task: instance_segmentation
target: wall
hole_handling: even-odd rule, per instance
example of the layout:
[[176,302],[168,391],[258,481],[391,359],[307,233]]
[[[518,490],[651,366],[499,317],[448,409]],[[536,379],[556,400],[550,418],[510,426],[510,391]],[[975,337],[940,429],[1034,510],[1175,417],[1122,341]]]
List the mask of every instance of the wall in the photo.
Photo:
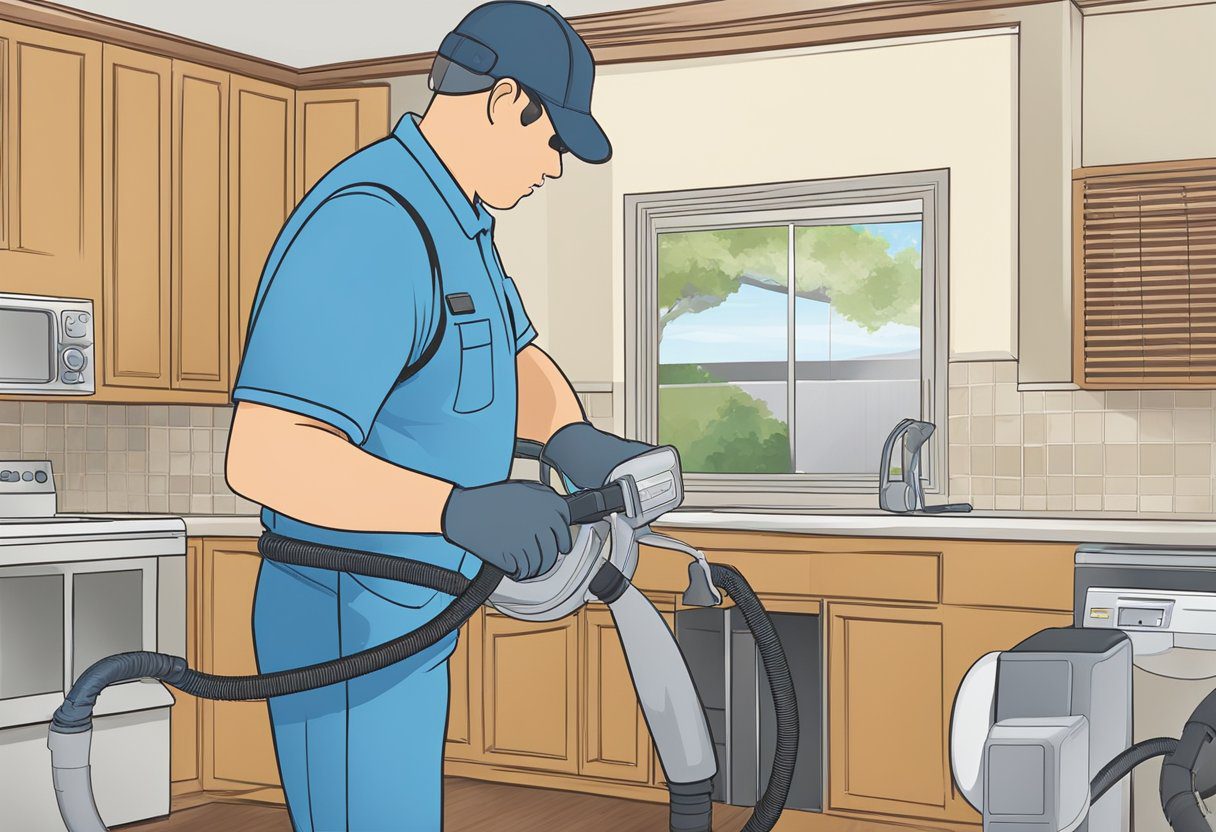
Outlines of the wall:
[[[806,54],[761,54],[694,64],[607,68],[595,94],[600,119],[616,147],[612,168],[612,205],[631,193],[950,168],[950,352],[1014,355],[1014,313],[1016,36],[1005,34],[927,42],[813,50]],[[612,272],[617,295],[623,292],[623,217],[613,211]],[[555,206],[565,195],[556,189],[549,199]],[[621,380],[622,366],[618,360],[613,377]]]
[[1083,159],[1085,166],[1216,157],[1216,49],[1216,2],[1183,7],[1088,15],[1084,24]]
[[413,112],[421,114],[425,111],[431,97],[431,93],[427,85],[427,75],[412,75],[389,79],[390,93],[390,126],[396,125],[397,121],[407,112]]

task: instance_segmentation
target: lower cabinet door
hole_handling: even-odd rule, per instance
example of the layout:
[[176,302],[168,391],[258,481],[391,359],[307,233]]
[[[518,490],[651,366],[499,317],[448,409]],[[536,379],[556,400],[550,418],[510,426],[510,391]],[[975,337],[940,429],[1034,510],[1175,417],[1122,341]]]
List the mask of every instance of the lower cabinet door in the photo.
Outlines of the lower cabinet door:
[[555,622],[524,622],[488,610],[484,617],[482,652],[484,731],[482,760],[489,762],[528,769],[565,773],[577,773],[577,686],[578,617],[572,615]]
[[944,624],[940,609],[829,604],[828,718],[830,808],[938,818],[944,815],[951,791],[946,742],[947,701],[944,684],[945,646]]
[[[253,539],[206,539],[203,550],[202,596],[204,628],[201,641],[203,670],[223,676],[257,673],[251,623],[251,615],[258,572],[261,561]],[[228,789],[278,786],[280,782],[267,706],[264,700],[247,702],[203,701],[203,785],[205,789]]]
[[646,723],[641,711],[622,647],[610,612],[602,605],[587,606],[583,614],[581,664],[582,668],[581,731],[579,773],[587,776],[641,783],[650,783],[652,746]]

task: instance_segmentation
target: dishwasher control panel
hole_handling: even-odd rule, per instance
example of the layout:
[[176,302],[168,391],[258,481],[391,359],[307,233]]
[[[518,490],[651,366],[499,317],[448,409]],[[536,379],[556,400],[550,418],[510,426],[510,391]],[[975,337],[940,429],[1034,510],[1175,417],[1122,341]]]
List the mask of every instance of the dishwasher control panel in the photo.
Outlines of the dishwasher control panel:
[[1200,634],[1212,633],[1216,622],[1216,593],[1120,588],[1090,587],[1086,592],[1082,626],[1092,628],[1114,628],[1130,631],[1151,631]]

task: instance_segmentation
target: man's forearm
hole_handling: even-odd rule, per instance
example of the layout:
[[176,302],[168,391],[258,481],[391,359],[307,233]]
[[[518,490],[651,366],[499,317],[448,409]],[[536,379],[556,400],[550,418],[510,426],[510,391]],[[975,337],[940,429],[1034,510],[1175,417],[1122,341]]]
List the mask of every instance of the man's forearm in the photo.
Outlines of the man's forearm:
[[227,477],[230,488],[246,498],[301,521],[331,528],[361,531],[440,533],[442,514],[453,484],[395,465],[359,449],[339,431],[324,423],[270,407],[241,401],[236,410],[227,455]]
[[544,443],[561,427],[586,419],[577,395],[563,373],[545,352],[533,344],[520,351],[517,358],[518,397],[517,436]]

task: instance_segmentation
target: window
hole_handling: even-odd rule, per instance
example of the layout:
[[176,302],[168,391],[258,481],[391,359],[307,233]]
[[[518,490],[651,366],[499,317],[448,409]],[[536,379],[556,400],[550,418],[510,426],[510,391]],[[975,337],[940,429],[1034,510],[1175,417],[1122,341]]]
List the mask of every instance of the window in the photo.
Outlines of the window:
[[[945,371],[944,309],[947,173],[937,171],[853,179],[627,196],[628,240],[627,414],[633,435],[679,448],[689,492],[716,495],[689,502],[744,504],[761,494],[767,506],[790,494],[787,504],[832,503],[831,495],[853,495],[852,503],[872,504],[883,439],[906,416],[931,421],[945,413],[944,389],[935,382]],[[944,423],[925,454],[926,491],[943,492]]]

